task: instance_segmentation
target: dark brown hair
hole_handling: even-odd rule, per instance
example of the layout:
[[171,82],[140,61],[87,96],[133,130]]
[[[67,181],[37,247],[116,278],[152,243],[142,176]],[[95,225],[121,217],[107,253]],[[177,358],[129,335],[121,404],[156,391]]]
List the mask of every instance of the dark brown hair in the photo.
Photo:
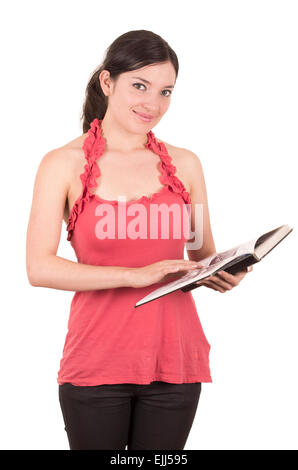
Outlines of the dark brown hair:
[[85,95],[85,99],[80,120],[83,120],[83,133],[87,132],[94,118],[103,119],[108,105],[108,97],[103,93],[99,79],[99,75],[102,70],[109,70],[111,79],[116,81],[119,75],[126,72],[138,69],[150,64],[160,63],[170,61],[173,65],[175,69],[177,79],[179,67],[178,59],[174,51],[162,37],[148,30],[133,30],[123,34],[113,41],[106,51],[102,62],[92,74],[87,85]]

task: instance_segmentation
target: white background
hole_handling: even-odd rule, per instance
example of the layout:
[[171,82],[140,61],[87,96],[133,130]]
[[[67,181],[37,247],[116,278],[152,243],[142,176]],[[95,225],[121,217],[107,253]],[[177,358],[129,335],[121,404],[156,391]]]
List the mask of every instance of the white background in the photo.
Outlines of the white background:
[[[59,404],[56,378],[65,337],[72,292],[32,287],[27,278],[25,262],[26,233],[35,175],[43,155],[82,134],[79,118],[86,85],[91,73],[102,60],[104,51],[116,37],[130,30],[147,29],[161,35],[177,53],[180,69],[170,108],[153,132],[157,137],[174,145],[190,149],[201,158],[206,180],[212,229],[217,251],[227,249],[282,224],[289,224],[295,230],[234,289],[224,294],[204,287],[192,291],[206,336],[211,344],[210,363],[213,383],[204,383],[195,419],[185,449],[297,449],[297,278],[295,266],[297,262],[297,189],[298,69],[297,64],[298,18],[296,1],[235,0],[174,2],[165,0],[145,2],[53,1],[8,1],[1,5],[1,125],[2,135],[1,224],[2,271],[0,343],[1,347],[1,431],[0,449],[69,449]],[[63,221],[58,255],[75,261],[75,255],[66,237],[66,227]]]

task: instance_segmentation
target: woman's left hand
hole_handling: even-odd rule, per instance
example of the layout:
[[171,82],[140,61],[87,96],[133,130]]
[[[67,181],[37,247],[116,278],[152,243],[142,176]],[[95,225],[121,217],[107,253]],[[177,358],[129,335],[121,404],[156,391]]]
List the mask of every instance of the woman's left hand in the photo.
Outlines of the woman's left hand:
[[196,282],[197,285],[203,285],[218,291],[224,294],[227,290],[231,290],[233,287],[237,286],[247,273],[253,270],[253,266],[249,266],[248,268],[233,275],[224,271],[220,271],[214,275],[208,277],[201,281]]

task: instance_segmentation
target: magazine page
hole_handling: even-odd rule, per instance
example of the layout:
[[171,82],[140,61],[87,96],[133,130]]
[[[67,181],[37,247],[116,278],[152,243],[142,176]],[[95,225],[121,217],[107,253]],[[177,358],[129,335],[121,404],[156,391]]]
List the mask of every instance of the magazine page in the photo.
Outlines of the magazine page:
[[[202,280],[215,272],[220,271],[222,267],[237,259],[245,258],[250,255],[255,255],[255,246],[257,242],[261,237],[257,237],[247,242],[240,244],[235,247],[220,253],[216,253],[199,261],[205,266],[202,268],[194,269],[189,271],[184,275],[173,281],[166,284],[159,288],[154,290],[149,294],[137,302],[135,306],[136,307],[145,303],[182,288],[194,282]],[[281,226],[286,228],[288,233],[294,229],[287,226]]]
[[229,262],[239,257],[238,254],[222,259],[203,268],[195,269],[190,270],[184,275],[180,277],[176,280],[172,281],[161,287],[154,290],[149,294],[136,303],[135,307],[136,306],[150,301],[179,289],[193,282],[199,281],[207,277],[213,273],[218,270]]
[[257,239],[253,239],[253,240],[230,249],[223,252],[214,254],[201,260],[200,263],[204,265],[204,267],[188,271],[185,275],[181,276],[177,279],[166,284],[155,290],[144,298],[148,301],[153,298],[164,295],[184,286],[188,285],[190,281],[195,282],[207,277],[215,271],[220,270],[220,268],[241,255],[250,253],[254,251],[254,246]]
[[239,256],[243,254],[253,253],[255,245],[257,238],[250,240],[249,242],[243,243],[223,252],[217,253],[210,256],[201,260],[199,262],[205,266],[209,266],[214,265],[220,261],[225,260],[227,261],[230,258],[235,256]]
[[216,270],[223,266],[228,262],[234,259],[239,256],[231,256],[223,260],[219,260],[211,265],[211,264],[202,268],[197,269],[193,269],[189,271],[184,275],[175,280],[170,282],[163,286],[155,290],[150,294],[145,298],[148,300],[152,297],[158,296],[167,293],[169,293],[178,288],[184,287],[185,285],[189,284],[189,280],[194,282],[201,279],[206,277]]
[[199,261],[204,264],[204,268],[193,269],[189,271],[184,275],[175,280],[170,282],[163,286],[155,290],[154,293],[164,293],[173,290],[178,287],[183,287],[193,280],[193,282],[200,280],[208,276],[213,272],[220,269],[222,266],[244,254],[250,253],[254,246],[256,239],[254,239],[249,242],[237,246],[231,249],[224,252],[214,254],[211,256]]
[[222,260],[221,257],[216,261],[214,260],[210,264],[202,268],[194,269],[189,271],[178,279],[173,281],[169,283],[161,289],[165,290],[181,284],[183,281],[186,285],[190,280],[199,280],[210,275],[210,274],[219,269],[227,263],[238,257],[237,251],[230,256],[225,256]]

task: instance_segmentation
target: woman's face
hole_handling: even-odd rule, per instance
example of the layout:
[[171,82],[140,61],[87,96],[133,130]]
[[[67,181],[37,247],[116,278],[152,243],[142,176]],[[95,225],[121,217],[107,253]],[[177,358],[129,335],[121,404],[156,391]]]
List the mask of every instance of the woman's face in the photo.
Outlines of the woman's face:
[[[100,82],[105,95],[108,96],[108,104],[107,113],[113,120],[117,120],[131,132],[139,134],[146,133],[158,123],[169,107],[176,78],[175,70],[171,62],[165,62],[146,66],[133,71],[121,73],[116,82],[110,79],[108,71],[103,70],[100,75]],[[149,120],[145,121],[140,118],[137,113],[141,113],[149,116]]]

